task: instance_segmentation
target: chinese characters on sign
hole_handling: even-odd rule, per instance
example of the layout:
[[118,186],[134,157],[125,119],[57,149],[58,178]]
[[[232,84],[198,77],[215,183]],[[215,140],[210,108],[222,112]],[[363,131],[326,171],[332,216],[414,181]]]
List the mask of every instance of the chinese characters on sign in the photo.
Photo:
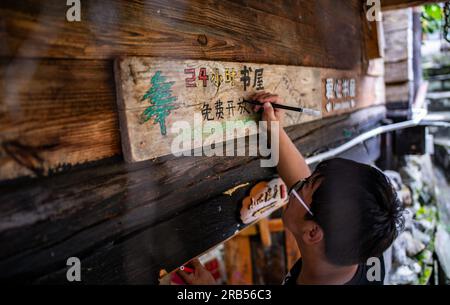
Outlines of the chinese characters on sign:
[[226,111],[226,115],[229,117],[233,117],[237,114],[250,114],[251,112],[246,104],[242,99],[237,102],[237,108],[233,100],[227,101],[226,107],[224,107],[223,103],[219,98],[214,104],[214,110],[208,103],[204,102],[201,109],[201,113],[204,121],[210,121],[224,119],[224,108]]
[[[211,69],[208,74],[207,69],[203,67],[198,69],[198,71],[194,68],[188,68],[184,69],[184,73],[187,77],[185,79],[185,88],[198,88],[197,81],[201,81],[201,86],[206,87],[208,86],[208,82],[218,88],[225,84],[228,86],[234,87],[239,80],[246,92],[248,87],[257,91],[264,90],[264,85],[263,76],[264,68],[258,68],[254,69],[245,65],[240,71],[240,78],[237,78],[237,71],[233,68],[224,68],[224,73],[222,74],[218,68]],[[220,120],[225,118],[225,116],[232,117],[236,114],[250,114],[251,112],[245,102],[241,99],[237,101],[230,100],[225,102],[219,99],[211,104],[204,102],[201,109],[202,116],[204,121]]]
[[325,95],[327,100],[326,107],[327,112],[353,108],[355,107],[356,87],[356,80],[352,78],[353,79],[339,79],[327,78],[325,82]]
[[234,88],[238,79],[242,84],[245,92],[248,88],[252,88],[258,91],[260,90],[264,90],[263,76],[264,68],[253,69],[244,65],[242,70],[240,70],[240,78],[237,78],[237,71],[233,68],[225,68],[223,75],[217,67],[208,72],[206,68],[202,67],[197,72],[195,68],[188,68],[184,69],[184,73],[186,74],[185,83],[186,88],[193,88],[197,87],[197,81],[201,81],[202,87],[207,87],[208,81],[218,88],[223,84],[227,84]]

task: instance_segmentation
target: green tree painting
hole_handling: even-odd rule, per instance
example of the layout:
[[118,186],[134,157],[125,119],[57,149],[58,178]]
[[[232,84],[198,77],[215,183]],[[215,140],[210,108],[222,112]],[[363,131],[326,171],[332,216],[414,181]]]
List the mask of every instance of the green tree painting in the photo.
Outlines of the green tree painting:
[[142,101],[148,100],[150,105],[143,112],[140,119],[142,124],[150,120],[153,120],[154,124],[158,123],[160,127],[160,131],[162,135],[167,135],[166,123],[166,119],[172,109],[176,108],[175,107],[174,101],[176,101],[177,97],[172,96],[172,87],[175,82],[167,82],[165,76],[163,76],[161,71],[157,71],[151,79],[151,86],[144,95],[141,100]]

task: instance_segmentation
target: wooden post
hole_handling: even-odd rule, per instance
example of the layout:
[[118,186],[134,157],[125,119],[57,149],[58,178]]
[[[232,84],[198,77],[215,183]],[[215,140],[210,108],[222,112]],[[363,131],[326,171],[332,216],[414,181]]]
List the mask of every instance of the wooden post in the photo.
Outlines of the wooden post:
[[249,285],[253,283],[253,278],[251,256],[251,252],[249,236],[242,235],[238,235],[225,243],[225,263],[227,272],[228,284],[231,285]]
[[265,218],[258,222],[259,231],[261,239],[261,241],[264,247],[270,247],[272,244],[271,237],[271,233],[269,227],[269,220],[266,218]]

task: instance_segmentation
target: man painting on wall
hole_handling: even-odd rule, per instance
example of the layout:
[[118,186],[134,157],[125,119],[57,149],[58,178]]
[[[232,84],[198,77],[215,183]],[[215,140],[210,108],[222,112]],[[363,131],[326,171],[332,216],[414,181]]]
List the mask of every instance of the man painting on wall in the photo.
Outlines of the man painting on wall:
[[[283,215],[284,226],[293,233],[302,256],[293,267],[284,280],[284,284],[382,284],[384,279],[384,263],[382,254],[393,242],[403,224],[402,207],[388,178],[379,170],[371,166],[339,158],[328,160],[318,164],[314,172],[311,172],[303,157],[284,130],[280,127],[279,138],[279,148],[280,156],[277,168],[279,174],[289,188],[289,201]],[[268,122],[278,122],[282,125],[284,114],[282,110],[272,107],[272,103],[282,103],[277,95],[262,92],[255,95],[252,99],[260,102],[262,106],[255,106],[255,111],[263,110],[262,119]],[[189,274],[180,270],[179,273],[188,284],[213,284],[214,280],[208,271],[195,259],[192,263],[195,272]],[[380,262],[380,277],[368,278],[368,260],[374,258]]]

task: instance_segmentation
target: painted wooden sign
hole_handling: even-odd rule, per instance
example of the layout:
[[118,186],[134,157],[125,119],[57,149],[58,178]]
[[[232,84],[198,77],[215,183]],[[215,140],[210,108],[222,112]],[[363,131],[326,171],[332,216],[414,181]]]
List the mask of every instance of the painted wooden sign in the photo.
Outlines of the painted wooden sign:
[[276,178],[268,182],[265,181],[257,183],[250,191],[250,195],[243,200],[240,215],[243,223],[248,224],[265,217],[269,215],[274,211],[288,202],[287,188],[281,178]]
[[[170,154],[173,140],[177,135],[170,131],[175,122],[185,121],[192,127],[191,139],[193,148],[201,147],[205,143],[196,140],[195,134],[203,133],[202,124],[209,122],[218,122],[222,124],[231,121],[240,121],[258,120],[258,115],[252,112],[252,107],[243,101],[258,91],[276,92],[284,100],[286,105],[309,108],[322,112],[322,85],[320,69],[303,67],[262,64],[192,60],[168,60],[153,58],[130,57],[116,60],[115,67],[117,94],[124,156],[127,162],[141,161],[164,155]],[[285,120],[285,127],[322,118],[301,113],[288,111]],[[236,132],[236,138],[248,135],[250,131]]]
[[355,108],[356,104],[356,81],[354,78],[350,79],[339,79],[327,78],[325,81],[325,96],[327,101],[325,107],[326,111],[329,112],[342,110],[346,110],[350,109]]

